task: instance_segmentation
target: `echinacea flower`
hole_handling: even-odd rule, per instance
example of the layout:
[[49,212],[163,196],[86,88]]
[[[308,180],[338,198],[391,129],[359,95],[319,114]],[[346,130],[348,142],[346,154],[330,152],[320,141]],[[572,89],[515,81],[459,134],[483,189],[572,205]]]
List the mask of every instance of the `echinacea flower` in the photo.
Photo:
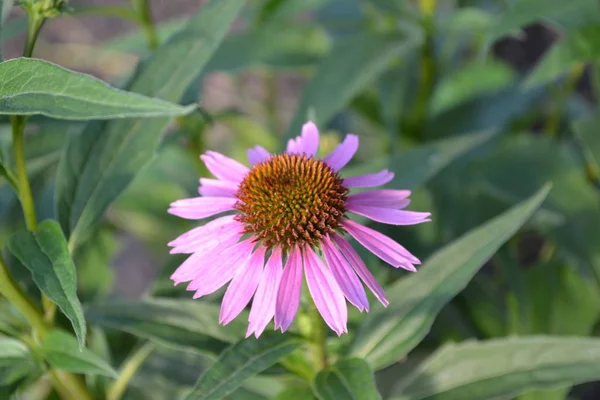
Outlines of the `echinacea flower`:
[[409,204],[410,191],[385,189],[349,194],[349,188],[369,188],[383,185],[393,180],[394,174],[386,170],[371,174],[342,178],[338,173],[353,157],[358,148],[358,136],[350,134],[324,159],[316,159],[320,133],[314,123],[308,122],[303,126],[301,136],[289,141],[286,153],[271,154],[260,146],[247,150],[250,168],[219,153],[209,151],[201,157],[208,169],[217,179],[200,179],[199,197],[179,200],[172,203],[169,212],[182,218],[197,220],[223,213],[229,213],[182,235],[170,243],[173,253],[192,254],[170,277],[175,283],[190,282],[186,290],[195,291],[194,299],[210,294],[229,283],[221,305],[220,323],[227,324],[239,315],[252,299],[247,336],[254,334],[257,338],[274,317],[275,329],[288,330],[299,308],[303,276],[316,307],[329,327],[339,335],[347,331],[347,300],[361,311],[370,309],[363,282],[384,306],[389,305],[384,291],[353,248],[343,235],[347,233],[386,263],[412,271],[420,261],[394,240],[347,217],[348,213],[358,214],[378,222],[396,225],[410,225],[429,221],[429,213],[402,210]]

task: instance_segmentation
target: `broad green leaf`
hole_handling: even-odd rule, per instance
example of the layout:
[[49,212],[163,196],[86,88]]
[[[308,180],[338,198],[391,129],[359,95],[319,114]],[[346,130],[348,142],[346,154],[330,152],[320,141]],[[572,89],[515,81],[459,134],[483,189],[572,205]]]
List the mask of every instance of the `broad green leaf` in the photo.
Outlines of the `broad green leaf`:
[[309,110],[315,110],[315,123],[320,126],[326,123],[367,84],[375,79],[377,75],[381,74],[388,65],[390,61],[403,55],[419,44],[421,37],[357,35],[339,41],[317,67],[315,75],[304,90],[298,107],[285,136],[290,138],[300,133],[302,124],[306,121]]
[[272,400],[314,400],[316,399],[311,388],[307,386],[302,386],[300,387],[290,387],[279,393]]
[[[106,123],[92,122],[81,134],[71,136],[59,166],[56,188],[56,212],[58,219],[72,246],[76,245],[103,214],[108,207],[130,183],[136,175],[153,157],[163,132],[169,123],[167,118],[148,120],[123,120]],[[201,8],[198,14],[190,20],[187,26],[156,50],[150,58],[140,64],[128,88],[131,91],[153,96],[170,101],[178,101],[188,86],[200,73],[214,52],[243,5],[244,0],[212,0]]]
[[57,330],[52,330],[45,338],[41,347],[41,353],[44,359],[54,368],[75,373],[104,375],[111,377],[118,377],[117,372],[104,360],[99,356],[86,348],[78,348],[76,338],[67,333]]
[[356,400],[380,400],[381,397],[377,390],[374,379],[373,373],[365,361],[357,358],[339,361],[334,365],[323,370],[315,377],[314,384],[314,389],[319,400],[335,400],[339,399]]
[[453,162],[459,159],[475,149],[491,141],[495,136],[497,132],[491,130],[487,132],[478,132],[440,140],[412,148],[390,158],[382,158],[374,162],[358,168],[347,168],[341,171],[345,177],[366,173],[372,173],[379,169],[386,168],[396,173],[394,179],[388,186],[399,189],[414,189],[428,181]]
[[596,24],[583,27],[568,33],[546,53],[524,83],[525,87],[531,87],[546,84],[554,80],[572,69],[578,67],[583,69],[583,64],[596,60],[600,55],[600,40],[597,39],[600,35],[600,24]]
[[259,339],[244,339],[224,351],[213,365],[202,374],[192,392],[187,396],[185,400],[216,400],[221,399],[233,392],[247,379],[261,372],[275,364],[278,360],[295,350],[301,343],[296,339],[291,339],[287,336],[276,333],[262,335]]
[[181,346],[205,352],[217,353],[223,349],[229,344],[240,340],[246,328],[247,318],[240,316],[226,326],[222,326],[218,323],[219,317],[219,305],[196,300],[152,299],[137,301],[107,301],[86,306],[86,316],[92,322],[103,327],[112,328],[127,332],[140,337],[151,339],[170,346]]
[[394,391],[399,395],[392,400],[414,400],[425,399],[448,400],[485,400],[495,398],[513,397],[517,394],[535,389],[554,389],[580,383],[596,380],[600,378],[600,340],[590,338],[539,336],[507,338],[478,342],[469,342],[448,345],[439,350],[421,365],[410,375],[402,380]]
[[81,305],[76,292],[77,288],[75,268],[67,247],[67,243],[59,226],[55,221],[48,220],[41,223],[35,233],[24,231],[18,232],[9,239],[8,248],[31,273],[34,281],[43,294],[56,304],[71,322],[79,342],[80,347],[84,346],[86,334],[86,325]]
[[475,61],[461,67],[453,71],[440,82],[434,93],[431,106],[432,115],[449,109],[465,101],[481,95],[494,92],[504,88],[513,82],[516,76],[515,72],[505,63],[492,60],[484,62]]
[[547,185],[530,198],[466,234],[437,252],[428,259],[415,275],[398,281],[387,290],[390,304],[385,310],[370,315],[361,326],[351,347],[351,354],[366,359],[376,371],[391,364],[403,357],[424,338],[441,308],[465,287],[482,265],[524,224],[540,205],[547,195],[550,188]]
[[2,83],[0,87],[0,115],[42,115],[59,119],[77,120],[177,116],[186,115],[195,109],[194,105],[184,107],[161,100],[117,89],[91,76],[71,71],[49,62],[37,59],[17,58],[0,63],[0,75]]

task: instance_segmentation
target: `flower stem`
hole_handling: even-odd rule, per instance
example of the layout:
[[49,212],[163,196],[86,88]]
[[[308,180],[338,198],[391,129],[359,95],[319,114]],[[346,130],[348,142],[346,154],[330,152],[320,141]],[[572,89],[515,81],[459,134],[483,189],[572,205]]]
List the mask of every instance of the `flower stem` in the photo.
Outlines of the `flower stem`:
[[315,362],[317,362],[320,369],[328,368],[329,364],[329,358],[327,348],[327,329],[324,321],[314,303],[312,306],[311,320],[312,320],[311,326],[313,331],[314,353]]
[[156,347],[152,342],[147,342],[134,352],[127,360],[123,362],[123,366],[120,371],[118,379],[114,381],[107,391],[106,400],[120,400],[122,397],[130,381],[147,358],[154,350]]
[[159,42],[155,27],[153,20],[152,13],[150,5],[149,0],[132,0],[132,4],[134,8],[138,13],[139,17],[138,22],[143,29],[145,34],[149,49],[154,51],[158,46]]
[[34,203],[28,178],[25,164],[23,140],[25,124],[25,116],[11,116],[13,141],[13,148],[16,167],[19,196],[22,206],[25,218],[26,225],[28,230],[33,231],[37,230],[37,221]]

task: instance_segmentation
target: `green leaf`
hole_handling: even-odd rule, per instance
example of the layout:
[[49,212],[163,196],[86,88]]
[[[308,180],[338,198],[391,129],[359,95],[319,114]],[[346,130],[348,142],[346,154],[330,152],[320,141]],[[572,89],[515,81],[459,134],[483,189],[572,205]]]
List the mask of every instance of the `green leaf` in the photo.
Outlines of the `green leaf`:
[[[103,214],[108,207],[130,183],[136,175],[153,157],[164,130],[170,122],[168,118],[147,120],[125,120],[106,123],[92,122],[82,133],[70,137],[58,170],[56,189],[56,215],[72,246],[76,245]],[[152,56],[139,66],[129,87],[131,91],[158,97],[170,101],[177,101],[183,94],[188,86],[200,73],[219,44],[243,5],[244,0],[212,0],[203,7],[184,29],[155,51]]]
[[290,138],[300,133],[302,124],[306,121],[309,110],[314,109],[315,113],[315,123],[320,126],[326,123],[367,84],[384,71],[390,61],[403,55],[419,44],[421,37],[358,35],[337,42],[327,57],[319,64],[315,75],[305,88],[298,108],[286,133],[286,137]]
[[366,359],[376,371],[393,363],[405,355],[419,343],[429,331],[436,316],[443,306],[465,287],[482,265],[521,227],[540,205],[548,194],[550,187],[546,186],[530,198],[468,233],[437,252],[429,258],[416,274],[396,282],[388,291],[390,306],[381,312],[371,314],[362,325],[351,347],[351,354]]
[[504,88],[512,83],[516,76],[515,72],[505,63],[493,60],[488,60],[484,62],[477,61],[471,62],[453,71],[440,82],[434,93],[431,106],[431,113],[436,114],[452,108],[465,101],[485,94],[492,93]]
[[205,352],[217,353],[224,349],[228,344],[236,342],[242,337],[246,327],[247,318],[239,317],[226,326],[219,325],[219,305],[196,300],[152,299],[146,299],[141,301],[109,301],[92,304],[86,307],[86,316],[92,322],[101,326],[121,330],[143,338],[147,338],[171,346],[181,346]]
[[0,396],[6,394],[7,389],[10,392],[21,384],[25,380],[29,377],[37,376],[40,372],[37,363],[33,360],[32,355],[25,344],[18,340],[11,338],[0,337]]
[[547,336],[531,336],[533,337],[512,338],[447,345],[435,353],[397,386],[395,392],[399,394],[394,400],[414,400],[425,399],[448,400],[480,400],[496,398],[513,397],[520,393],[535,389],[554,389],[580,383],[596,380],[600,377],[600,339],[570,337],[566,338]]
[[84,346],[86,334],[86,326],[81,305],[77,297],[77,288],[75,267],[69,253],[66,240],[58,224],[54,221],[47,220],[41,223],[35,233],[24,231],[18,232],[8,240],[8,248],[31,273],[34,281],[43,294],[56,304],[71,322],[79,342],[80,347]]
[[216,400],[221,399],[233,392],[247,379],[274,365],[277,361],[297,348],[301,343],[296,339],[290,339],[289,336],[276,333],[262,335],[259,339],[244,339],[224,351],[216,362],[207,370],[203,374],[192,391],[185,400]]
[[97,374],[115,378],[119,375],[108,363],[99,356],[86,348],[78,348],[76,339],[68,333],[57,330],[52,330],[45,338],[41,347],[41,352],[44,359],[54,368],[76,373],[89,374]]
[[596,0],[574,0],[566,2],[561,0],[522,0],[512,2],[506,11],[502,12],[494,18],[488,32],[488,39],[490,43],[506,35],[515,33],[525,26],[543,19],[548,18],[578,10]]
[[59,119],[77,120],[177,116],[185,115],[195,109],[195,105],[184,107],[161,100],[117,89],[91,76],[71,71],[46,61],[26,58],[17,58],[0,63],[0,77],[3,77],[0,89],[0,115],[42,115]]
[[[386,168],[396,173],[394,180],[388,186],[399,189],[413,189],[424,184],[453,162],[463,157],[468,153],[490,142],[495,136],[498,131],[490,130],[491,131],[467,134],[440,140],[412,148],[389,159],[383,158],[378,161],[356,168],[347,168],[341,172],[346,176],[351,176],[366,173],[372,173],[379,169]],[[415,168],[416,164],[420,168]]]
[[339,399],[356,400],[380,400],[381,397],[377,390],[374,379],[374,375],[365,361],[357,358],[338,361],[335,365],[321,371],[315,378],[314,385],[315,392],[320,400],[335,400]]
[[583,64],[596,60],[600,54],[600,40],[597,39],[600,35],[600,24],[597,24],[584,27],[568,33],[546,53],[526,80],[524,84],[526,88],[549,83],[575,67],[583,67]]

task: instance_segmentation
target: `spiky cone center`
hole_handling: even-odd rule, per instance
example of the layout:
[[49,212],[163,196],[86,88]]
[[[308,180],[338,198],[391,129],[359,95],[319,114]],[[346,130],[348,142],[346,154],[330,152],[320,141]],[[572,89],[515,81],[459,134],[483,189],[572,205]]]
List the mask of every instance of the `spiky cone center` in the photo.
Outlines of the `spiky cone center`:
[[327,164],[320,160],[298,154],[279,154],[272,157],[254,166],[241,183],[236,194],[238,201],[235,207],[241,213],[236,217],[244,226],[245,233],[251,234],[266,246],[271,247],[278,245],[288,249],[294,246],[317,245],[323,236],[334,231],[340,227],[340,220],[344,215],[348,189],[342,185],[343,181]]

